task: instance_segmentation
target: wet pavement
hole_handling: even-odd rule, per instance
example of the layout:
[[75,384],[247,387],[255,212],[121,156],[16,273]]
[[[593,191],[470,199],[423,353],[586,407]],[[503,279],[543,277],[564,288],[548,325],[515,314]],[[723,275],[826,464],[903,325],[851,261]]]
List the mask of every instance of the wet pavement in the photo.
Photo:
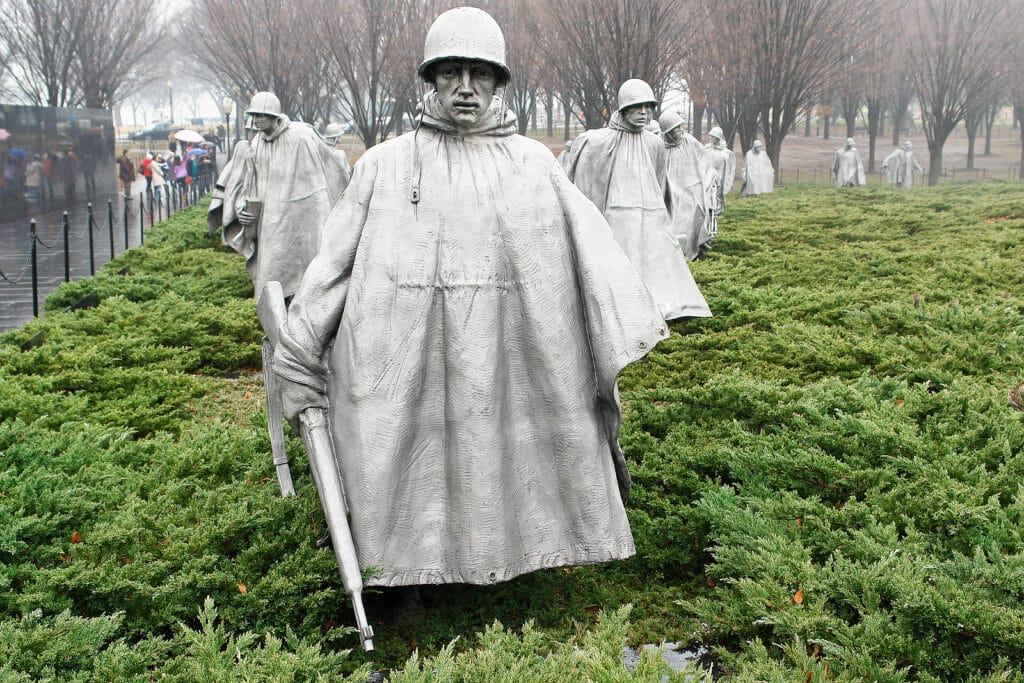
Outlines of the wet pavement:
[[[33,291],[30,253],[31,237],[30,219],[36,220],[36,263],[39,316],[43,316],[42,303],[65,279],[65,259],[63,229],[63,211],[68,212],[68,277],[72,282],[99,271],[114,256],[141,243],[143,231],[167,216],[165,192],[164,205],[151,205],[147,196],[140,221],[139,205],[142,200],[138,191],[134,191],[126,210],[125,201],[119,193],[97,196],[92,203],[92,224],[90,229],[88,200],[83,196],[67,205],[59,196],[53,205],[44,202],[37,210],[22,218],[0,222],[0,333],[15,329],[33,318]],[[133,185],[133,190],[145,187],[142,176]],[[92,239],[91,256],[89,242],[90,232]]]

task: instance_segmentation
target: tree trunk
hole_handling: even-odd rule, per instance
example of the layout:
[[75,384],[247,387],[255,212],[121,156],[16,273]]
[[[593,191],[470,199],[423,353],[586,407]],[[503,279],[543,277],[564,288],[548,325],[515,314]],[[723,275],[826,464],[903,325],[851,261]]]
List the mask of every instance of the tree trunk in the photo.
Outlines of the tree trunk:
[[570,128],[571,121],[570,118],[573,113],[571,110],[571,105],[568,97],[563,95],[562,104],[563,102],[564,122],[564,140],[567,141],[571,139]]
[[905,107],[901,109],[897,107],[893,112],[894,118],[892,133],[892,143],[894,147],[900,145],[900,137],[907,111]]
[[823,117],[824,121],[823,139],[826,140],[830,139],[830,129],[832,114],[827,114]]
[[1017,102],[1014,106],[1014,112],[1013,123],[1017,126],[1020,131],[1020,140],[1021,144],[1020,151],[1020,162],[1018,168],[1018,179],[1024,180],[1024,124],[1024,109],[1024,103]]
[[694,102],[692,103],[693,113],[692,125],[693,129],[691,134],[698,140],[702,140],[702,122],[705,115],[706,105]]
[[532,99],[532,104],[530,114],[531,130],[536,131],[537,129],[537,102],[535,94]]
[[868,99],[866,103],[867,107],[867,131],[869,139],[869,156],[867,170],[868,173],[873,173],[875,169],[877,139],[881,133],[881,123],[884,118],[884,107],[879,99]]
[[937,141],[929,141],[928,145],[929,150],[928,186],[937,186],[939,177],[943,174],[943,149],[944,143]]
[[811,137],[811,128],[812,110],[809,106],[805,111],[805,120],[804,137]]
[[549,91],[546,95],[545,107],[547,122],[547,138],[554,138],[553,105],[553,96]]
[[999,105],[995,102],[986,113],[985,128],[986,130],[984,155],[989,157],[992,153],[992,132],[995,119],[998,115]]

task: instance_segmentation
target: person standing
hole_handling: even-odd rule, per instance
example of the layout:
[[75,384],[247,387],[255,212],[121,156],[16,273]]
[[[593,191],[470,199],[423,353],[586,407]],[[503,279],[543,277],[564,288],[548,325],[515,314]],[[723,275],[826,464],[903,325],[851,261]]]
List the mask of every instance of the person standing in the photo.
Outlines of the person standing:
[[565,158],[566,174],[603,213],[617,241],[638,271],[660,307],[666,320],[684,317],[709,317],[711,313],[691,274],[674,231],[672,219],[665,202],[668,189],[666,173],[667,151],[661,139],[645,130],[657,101],[650,86],[640,79],[628,79],[618,90],[618,109],[612,116],[607,128],[586,131],[579,135]]
[[742,172],[743,183],[741,192],[741,196],[747,196],[770,193],[774,190],[774,170],[770,159],[763,149],[763,143],[759,140],[755,140],[751,148],[744,157],[744,166]]
[[29,199],[33,204],[38,205],[41,203],[41,192],[44,180],[44,167],[40,155],[36,154],[26,168],[25,182],[25,186]]
[[866,185],[866,179],[863,162],[860,153],[854,146],[855,142],[853,138],[847,138],[843,147],[835,151],[831,172],[832,183],[837,187],[853,187]]
[[668,335],[661,313],[598,210],[567,178],[546,145],[516,134],[516,119],[501,95],[511,75],[505,63],[504,37],[494,19],[480,9],[461,7],[441,14],[427,33],[419,75],[428,85],[416,130],[372,147],[358,161],[349,187],[324,226],[319,247],[290,306],[272,364],[281,382],[285,414],[292,420],[309,408],[326,407],[360,568],[375,567],[366,584],[380,586],[456,583],[490,585],[544,568],[598,563],[627,558],[636,552],[624,506],[629,492],[629,474],[618,440],[620,414],[616,375]]
[[118,177],[124,199],[130,198],[131,184],[135,179],[136,175],[134,163],[128,155],[128,149],[123,149],[121,157],[117,159],[118,171]]
[[736,156],[726,143],[723,130],[716,125],[708,133],[711,141],[704,146],[708,153],[710,167],[714,171],[717,183],[715,214],[719,216],[724,215],[725,205],[725,197],[731,191],[735,178]]
[[149,166],[151,174],[151,185],[154,201],[158,207],[162,205],[162,191],[165,183],[164,176],[164,159],[161,155],[157,155],[155,159]]
[[226,242],[245,256],[258,298],[266,282],[275,280],[281,283],[287,297],[294,294],[304,271],[316,252],[322,226],[332,208],[345,190],[351,175],[349,163],[308,124],[293,121],[282,112],[279,99],[272,92],[259,92],[254,95],[246,112],[257,131],[247,153],[242,194],[236,200],[236,216],[240,227],[233,229],[225,228],[224,237]]
[[666,174],[669,191],[668,207],[672,216],[675,234],[684,253],[688,259],[693,260],[707,250],[714,235],[713,193],[717,188],[713,182],[706,151],[699,141],[684,131],[682,115],[674,111],[666,111],[661,114],[658,122],[667,152]]
[[913,187],[913,173],[923,173],[923,169],[914,157],[912,150],[912,143],[908,140],[903,143],[902,147],[895,150],[883,160],[882,170],[886,172],[889,184],[897,188],[908,189]]

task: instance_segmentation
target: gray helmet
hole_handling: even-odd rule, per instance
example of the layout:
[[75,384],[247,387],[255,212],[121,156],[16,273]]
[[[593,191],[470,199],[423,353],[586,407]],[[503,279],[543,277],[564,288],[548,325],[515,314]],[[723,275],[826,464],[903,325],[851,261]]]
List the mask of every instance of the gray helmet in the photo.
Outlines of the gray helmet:
[[684,123],[682,116],[676,111],[669,110],[662,113],[658,120],[658,122],[662,135],[663,135],[675,129]]
[[713,138],[716,138],[724,141],[724,133],[721,127],[715,126],[708,131],[708,135]]
[[763,144],[761,140],[755,140],[752,145],[753,148],[763,148]]
[[486,12],[474,7],[459,7],[447,11],[438,16],[430,27],[426,36],[424,48],[424,59],[418,67],[418,75],[425,80],[430,80],[429,67],[435,63],[447,60],[477,60],[486,62],[496,67],[500,71],[499,85],[506,83],[512,78],[505,61],[506,57],[504,36],[496,21]]
[[282,116],[282,113],[280,101],[274,93],[267,91],[260,91],[253,96],[248,107],[245,112],[247,115],[262,114],[272,115],[279,118]]
[[619,112],[628,107],[640,104],[648,103],[653,106],[657,106],[658,102],[650,85],[646,82],[640,79],[629,79],[620,86],[617,99]]
[[337,140],[343,133],[343,127],[341,123],[335,123],[337,122],[328,124],[325,130],[324,137],[332,142]]

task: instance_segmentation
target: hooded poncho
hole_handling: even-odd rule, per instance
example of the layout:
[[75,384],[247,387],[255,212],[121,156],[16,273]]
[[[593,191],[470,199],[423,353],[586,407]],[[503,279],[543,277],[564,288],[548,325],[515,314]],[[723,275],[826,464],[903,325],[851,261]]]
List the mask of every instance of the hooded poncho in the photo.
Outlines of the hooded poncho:
[[923,169],[914,157],[912,151],[901,148],[897,148],[883,161],[882,168],[886,173],[889,184],[906,189],[913,188],[913,172],[923,173]]
[[866,180],[862,158],[858,150],[852,147],[848,149],[844,146],[835,152],[833,162],[831,174],[834,185],[838,187],[847,187],[862,186],[866,184]]
[[665,199],[668,192],[666,174],[667,152],[661,139],[643,130],[637,131],[628,127],[615,112],[608,128],[586,131],[579,136],[570,149],[565,164],[567,175],[604,214],[618,242],[638,271],[660,307],[666,320],[682,317],[709,317],[711,313],[690,272],[677,239]]
[[247,259],[255,253],[255,240],[246,240],[242,227],[238,224],[235,209],[243,188],[245,165],[249,147],[249,140],[241,139],[235,143],[230,158],[223,167],[216,181],[207,215],[208,230],[213,233],[223,227],[222,238],[224,244],[243,254]]
[[768,193],[772,192],[774,187],[774,172],[771,161],[765,152],[756,152],[751,148],[744,157],[744,167],[742,172],[743,184],[741,195],[746,196]]
[[224,241],[247,257],[247,267],[258,298],[267,281],[279,281],[287,297],[294,293],[306,267],[316,251],[321,227],[348,183],[351,171],[346,160],[309,125],[291,121],[283,115],[279,124],[270,135],[263,133],[254,136],[244,160],[243,187],[235,202],[235,213],[245,208],[247,198],[262,200],[260,216],[254,231],[244,231],[240,225],[224,232]]
[[350,511],[350,523],[361,567],[379,567],[368,585],[402,585],[459,582],[487,585],[541,568],[608,561],[633,555],[634,547],[622,500],[629,479],[617,441],[620,421],[615,379],[624,366],[644,356],[668,332],[657,307],[598,211],[568,180],[547,147],[515,134],[515,115],[494,104],[479,128],[463,135],[428,96],[418,130],[368,149],[356,165],[351,183],[325,225],[321,244],[292,303],[273,364],[282,380],[314,386],[327,394],[332,435]]
[[706,150],[693,136],[684,133],[678,142],[671,144],[664,137],[667,150],[666,172],[669,191],[669,207],[673,220],[675,234],[686,257],[691,260],[696,259],[702,245],[709,243],[712,237],[708,229],[708,209],[714,206],[713,192],[716,185],[708,163]]
[[717,178],[718,190],[715,209],[717,215],[723,215],[725,206],[725,196],[731,191],[735,178],[736,157],[734,153],[723,141],[719,144],[712,142],[705,145],[708,155],[709,165]]

